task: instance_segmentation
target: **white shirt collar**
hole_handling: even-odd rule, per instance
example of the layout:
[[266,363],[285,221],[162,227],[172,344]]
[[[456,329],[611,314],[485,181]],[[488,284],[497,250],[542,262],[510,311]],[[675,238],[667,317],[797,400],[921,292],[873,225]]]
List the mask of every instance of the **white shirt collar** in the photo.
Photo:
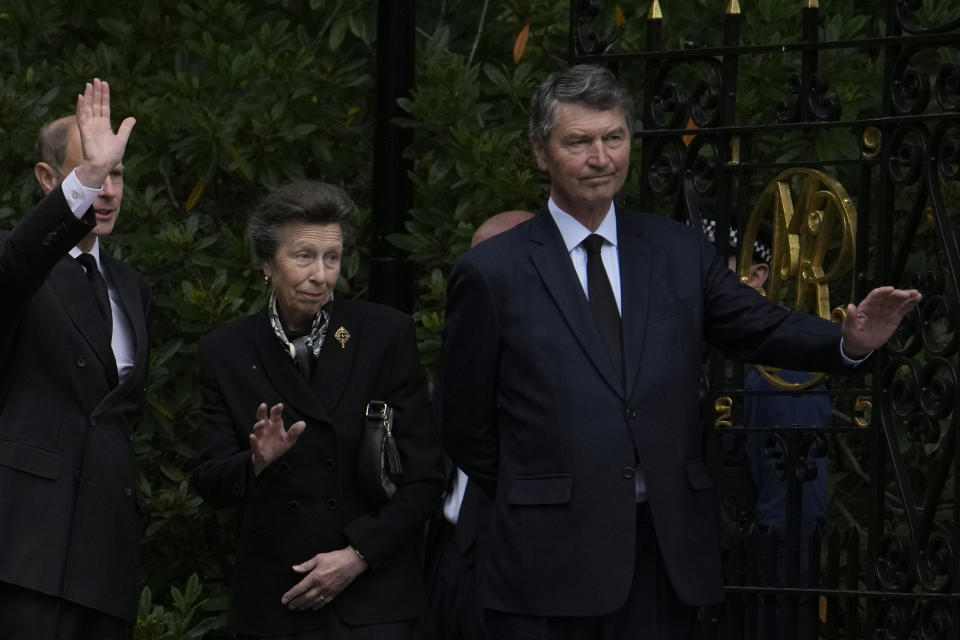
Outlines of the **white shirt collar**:
[[[94,246],[87,252],[94,256],[99,270],[103,272],[100,256],[99,243],[99,239],[95,236]],[[82,250],[75,246],[68,252],[70,256],[75,259],[82,253],[85,253]]]
[[617,248],[617,232],[615,206],[612,201],[608,212],[595,232],[592,232],[572,216],[560,208],[551,197],[548,201],[548,209],[559,229],[568,253],[573,251],[583,240],[593,233],[601,236],[614,247]]

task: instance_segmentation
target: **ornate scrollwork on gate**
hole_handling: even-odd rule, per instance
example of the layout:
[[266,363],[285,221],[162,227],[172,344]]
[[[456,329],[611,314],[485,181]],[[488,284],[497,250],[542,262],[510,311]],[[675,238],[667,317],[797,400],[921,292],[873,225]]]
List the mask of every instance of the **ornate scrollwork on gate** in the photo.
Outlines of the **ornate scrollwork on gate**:
[[827,440],[822,434],[808,433],[799,438],[793,448],[783,434],[775,433],[768,436],[764,441],[763,452],[765,456],[775,462],[775,474],[782,481],[786,481],[788,474],[793,474],[800,483],[811,482],[816,479],[818,472],[816,460],[827,455],[829,447]]
[[[856,229],[856,209],[845,189],[839,182],[821,171],[804,168],[783,171],[771,181],[761,194],[751,214],[741,242],[738,269],[741,280],[745,282],[752,266],[752,251],[762,224],[769,223],[772,228],[772,257],[766,295],[776,301],[783,301],[796,310],[815,314],[830,320],[842,320],[843,307],[831,308],[830,285],[849,276],[853,264]],[[820,373],[804,383],[791,383],[784,380],[772,368],[758,367],[762,375],[775,385],[784,389],[803,389],[818,385],[824,376]],[[792,292],[792,300],[785,300]]]
[[842,111],[840,100],[830,90],[830,84],[826,77],[821,74],[814,73],[805,82],[799,74],[792,74],[788,79],[787,85],[788,91],[792,97],[781,101],[776,110],[776,117],[781,123],[796,122],[800,120],[802,109],[801,101],[805,101],[808,110],[814,120],[821,121],[837,120]]
[[591,24],[599,15],[601,8],[601,3],[597,0],[574,0],[572,8],[574,12],[572,18],[571,25],[574,44],[578,53],[590,55],[602,52],[607,46],[607,39],[598,32]]
[[[878,552],[877,576],[885,591],[904,591],[916,586],[928,593],[945,593],[951,591],[956,553],[953,540],[936,521],[950,469],[954,466],[958,420],[957,406],[960,389],[960,367],[957,362],[957,316],[954,283],[938,270],[915,274],[912,284],[925,295],[919,307],[906,317],[885,348],[888,358],[879,375],[881,422],[902,502],[906,527],[899,527],[898,539],[908,536],[912,551],[908,565],[903,565],[903,556],[893,551],[895,545],[889,544],[892,534],[884,536]],[[938,602],[928,602],[918,622],[922,638],[951,638],[953,626],[947,610]],[[914,451],[923,456],[930,471],[927,478],[910,477],[908,451]]]
[[924,6],[924,0],[896,0],[895,4],[897,21],[904,32],[915,35],[926,34],[946,33],[960,28],[960,16],[955,12],[945,14],[940,23],[931,23],[921,17]]

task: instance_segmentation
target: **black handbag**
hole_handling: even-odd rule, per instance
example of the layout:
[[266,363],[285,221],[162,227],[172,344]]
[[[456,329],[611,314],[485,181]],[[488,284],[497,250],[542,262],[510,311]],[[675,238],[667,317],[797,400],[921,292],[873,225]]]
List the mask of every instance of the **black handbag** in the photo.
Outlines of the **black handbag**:
[[363,430],[358,453],[357,468],[358,491],[365,500],[377,506],[384,504],[393,496],[403,475],[403,468],[393,432],[394,409],[383,401],[370,401],[366,407]]

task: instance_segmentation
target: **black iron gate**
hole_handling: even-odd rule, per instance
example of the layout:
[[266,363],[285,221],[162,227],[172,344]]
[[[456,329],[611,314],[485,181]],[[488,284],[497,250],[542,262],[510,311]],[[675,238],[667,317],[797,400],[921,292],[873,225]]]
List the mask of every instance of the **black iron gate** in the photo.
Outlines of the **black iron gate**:
[[[725,605],[703,613],[702,638],[960,638],[960,443],[958,439],[960,278],[960,2],[886,1],[885,33],[866,38],[821,40],[830,19],[828,3],[795,0],[799,31],[782,42],[743,45],[743,17],[737,0],[701,20],[721,25],[715,42],[688,42],[676,49],[662,46],[671,3],[654,1],[647,14],[644,46],[633,52],[610,46],[616,27],[606,28],[611,12],[622,19],[621,7],[598,1],[572,0],[570,23],[570,61],[610,64],[637,93],[640,147],[635,197],[641,206],[682,219],[699,228],[708,216],[721,249],[729,243],[731,226],[741,246],[738,269],[744,277],[753,261],[749,249],[763,229],[770,229],[772,249],[767,294],[790,306],[835,319],[873,286],[918,287],[925,299],[878,357],[872,375],[796,383],[777,371],[760,371],[772,392],[744,386],[752,368],[710,353],[704,414],[709,455],[718,479],[727,589]],[[745,406],[755,397],[787,393],[798,400],[829,396],[832,415],[828,424],[750,424]],[[759,518],[754,487],[738,447],[751,438],[775,470],[786,509],[782,525],[767,525]],[[810,509],[804,496],[827,473],[829,499],[825,513],[808,527]],[[759,80],[782,87],[782,99],[750,112],[746,106]],[[752,60],[776,60],[776,72],[758,80]],[[835,71],[863,70],[858,83],[834,84]]]

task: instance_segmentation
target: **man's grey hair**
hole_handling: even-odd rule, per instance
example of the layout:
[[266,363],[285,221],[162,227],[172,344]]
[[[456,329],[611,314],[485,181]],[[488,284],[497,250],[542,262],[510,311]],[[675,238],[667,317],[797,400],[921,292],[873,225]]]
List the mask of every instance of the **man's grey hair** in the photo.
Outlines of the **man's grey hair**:
[[51,166],[58,171],[62,173],[72,129],[78,127],[76,117],[72,115],[59,118],[44,125],[39,131],[36,143],[35,156],[38,162],[43,162]]
[[551,74],[540,86],[531,99],[530,114],[530,133],[541,145],[545,145],[554,124],[557,105],[561,103],[574,103],[600,110],[619,108],[622,112],[626,121],[629,133],[633,132],[632,101],[629,95],[609,69],[598,65],[580,64]]
[[302,223],[320,225],[336,224],[340,226],[343,236],[348,235],[345,223],[354,209],[354,204],[342,189],[336,186],[318,181],[303,180],[287,184],[272,190],[257,203],[248,218],[248,233],[255,254],[260,261],[274,258],[279,245],[282,229],[289,223]]

